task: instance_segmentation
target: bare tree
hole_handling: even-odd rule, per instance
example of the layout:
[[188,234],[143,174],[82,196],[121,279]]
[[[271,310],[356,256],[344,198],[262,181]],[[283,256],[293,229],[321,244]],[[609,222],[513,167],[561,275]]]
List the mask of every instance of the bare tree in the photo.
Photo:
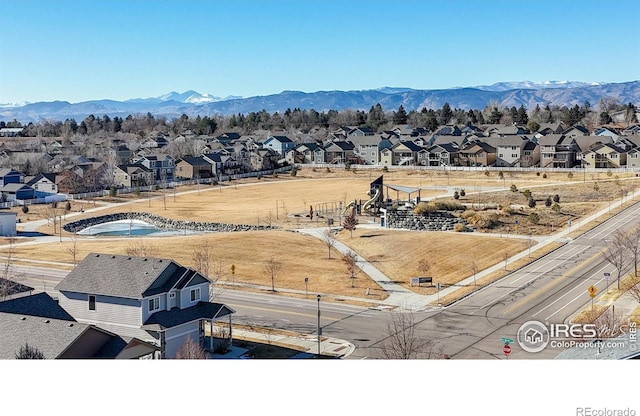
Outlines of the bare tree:
[[210,280],[209,291],[209,301],[213,301],[219,294],[221,289],[216,283],[224,276],[224,260],[214,255],[213,247],[208,243],[205,244],[197,247],[192,254],[192,258],[195,270],[205,276]]
[[71,236],[71,241],[70,245],[66,248],[67,252],[72,256],[74,268],[77,264],[77,257],[79,252],[78,241],[77,237],[73,236],[72,238]]
[[356,216],[355,208],[353,208],[349,214],[345,215],[342,226],[343,226],[343,228],[350,231],[350,237],[352,237],[352,234],[358,224],[358,220]]
[[271,279],[272,287],[272,291],[275,292],[275,279],[282,270],[282,264],[276,260],[274,256],[271,257],[264,266],[263,271],[265,275]]
[[26,342],[25,345],[20,347],[18,351],[14,354],[16,359],[45,359],[44,354],[36,347],[31,346]]
[[347,273],[351,280],[351,287],[354,288],[354,282],[356,273],[358,268],[357,265],[357,254],[349,249],[343,256],[342,259],[345,265]]
[[333,230],[330,228],[325,229],[322,234],[322,239],[328,249],[328,258],[331,259],[331,249],[335,246],[336,242],[336,239]]
[[620,277],[623,272],[630,264],[632,260],[631,256],[629,256],[629,251],[626,242],[626,234],[620,230],[618,230],[613,235],[612,240],[605,240],[606,247],[602,253],[603,259],[616,268],[617,282],[617,289],[620,290]]
[[417,323],[415,315],[411,312],[392,312],[390,315],[390,320],[387,325],[386,334],[386,338],[380,343],[380,351],[383,358],[388,359],[427,359],[444,358],[446,357],[441,348],[437,348],[433,342],[420,337],[417,333],[416,328]]
[[206,359],[207,355],[205,351],[202,346],[197,343],[189,336],[186,341],[182,344],[176,352],[175,359]]
[[270,209],[267,214],[264,217],[264,221],[265,225],[269,228],[272,228],[273,220],[274,220],[272,211]]
[[476,282],[476,277],[478,270],[478,266],[474,259],[472,261],[470,266],[473,274],[474,280],[474,286],[477,285]]
[[418,261],[418,264],[416,268],[418,272],[421,276],[426,276],[427,272],[431,269],[431,265],[427,258],[423,258]]
[[8,250],[4,254],[4,258],[2,264],[0,264],[0,301],[4,301],[7,297],[13,293],[14,289],[18,284],[15,279],[13,268],[13,244],[14,238],[10,237],[8,241],[9,241],[9,246]]
[[130,243],[125,250],[126,255],[130,256],[145,257],[155,257],[157,254],[157,248],[152,243],[148,243],[143,240],[144,239],[140,239],[135,242]]
[[634,276],[638,278],[638,267],[640,259],[640,227],[635,227],[632,231],[625,235],[625,239],[624,243],[629,251],[633,256],[634,272]]

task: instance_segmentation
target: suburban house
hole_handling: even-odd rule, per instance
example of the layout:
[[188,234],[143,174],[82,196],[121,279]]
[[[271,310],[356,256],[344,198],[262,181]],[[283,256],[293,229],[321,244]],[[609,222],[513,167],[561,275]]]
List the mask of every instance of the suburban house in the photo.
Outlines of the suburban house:
[[213,326],[216,320],[228,319],[228,341],[231,341],[231,315],[235,311],[222,304],[209,302],[210,280],[193,269],[181,266],[171,259],[134,257],[94,253],[90,254],[55,287],[60,293],[59,305],[79,322],[94,325],[122,336],[136,337],[160,348],[162,358],[173,358],[178,350],[189,338],[212,351],[215,347],[212,335],[205,340],[205,329],[207,325]]
[[24,183],[24,174],[16,170],[8,168],[2,168],[0,171],[0,187],[11,183]]
[[349,141],[333,141],[335,142],[330,142],[325,145],[324,148],[326,163],[330,163],[335,164],[340,163],[344,163],[348,161],[351,161],[354,155],[354,145]]
[[165,154],[153,154],[140,157],[134,160],[135,163],[141,164],[152,171],[154,180],[156,181],[173,180],[175,173],[175,160],[172,156]]
[[426,157],[420,164],[428,166],[438,166],[440,167],[457,165],[459,149],[456,143],[451,142],[447,143],[435,144],[427,148],[425,153]]
[[129,359],[154,358],[159,355],[159,348],[153,344],[131,337],[124,337],[90,324],[79,323],[45,292],[0,302],[0,331],[3,335],[0,339],[0,359],[14,359],[19,350],[27,344],[41,352],[45,359]]
[[468,143],[459,151],[458,155],[459,161],[462,166],[492,166],[496,160],[496,149],[492,146],[481,141],[473,141]]
[[114,167],[114,181],[117,186],[121,186],[131,188],[133,187],[146,186],[153,184],[153,173],[151,170],[140,164],[134,164],[132,165],[122,165]]
[[[324,163],[324,150],[320,144],[313,142],[299,144],[294,150],[299,154],[302,155],[302,163]],[[288,163],[293,163],[289,160],[287,160]],[[316,157],[320,154],[320,158]],[[316,151],[321,150],[321,153]]]
[[585,136],[589,135],[589,130],[585,127],[581,125],[575,125],[562,132],[562,134],[568,137],[572,137]]
[[377,134],[373,135],[352,136],[349,140],[354,146],[353,153],[366,164],[372,164],[374,165],[379,163],[379,151],[378,146],[382,139],[381,135]]
[[250,154],[250,160],[251,168],[256,171],[271,170],[277,168],[279,160],[281,160],[281,155],[276,151],[272,149],[268,148],[254,150]]
[[524,148],[528,141],[519,136],[505,136],[497,141],[496,151],[497,151],[496,167],[521,167],[521,157],[522,157]]
[[603,127],[594,131],[593,134],[595,136],[607,136],[611,137],[614,141],[617,140],[620,135],[620,134],[616,129],[609,127]]
[[400,141],[395,144],[391,149],[392,153],[392,165],[416,165],[418,162],[418,153],[424,148],[417,144],[412,141]]
[[8,201],[27,200],[31,199],[35,199],[35,190],[30,186],[23,183],[10,183],[0,187],[0,193],[3,199]]
[[294,142],[286,136],[270,136],[263,142],[263,147],[271,149],[279,153],[283,158],[287,151],[294,148],[295,146]]
[[627,153],[613,144],[606,143],[604,144],[600,144],[582,153],[582,159],[585,167],[592,168],[619,168],[627,165]]
[[580,150],[574,139],[560,134],[548,134],[537,139],[540,152],[540,167],[565,168],[573,168],[576,164],[577,156]]
[[175,176],[177,178],[191,179],[210,178],[214,176],[213,170],[213,166],[209,161],[202,157],[184,157],[176,163]]
[[25,178],[25,183],[30,186],[38,193],[54,194],[58,193],[58,188],[55,182],[55,174],[47,173],[39,174],[33,177]]

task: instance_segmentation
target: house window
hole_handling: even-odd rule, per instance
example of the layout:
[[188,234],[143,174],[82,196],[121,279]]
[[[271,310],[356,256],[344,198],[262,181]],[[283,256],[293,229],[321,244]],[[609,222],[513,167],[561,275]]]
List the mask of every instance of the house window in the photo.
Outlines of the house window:
[[150,313],[151,312],[159,309],[159,298],[156,297],[156,298],[149,299],[148,304]]
[[516,154],[511,154],[512,159],[513,158],[517,158],[519,156]]
[[173,292],[169,294],[169,298],[171,299],[175,298],[175,292]]
[[190,291],[190,296],[191,302],[195,302],[200,300],[200,288],[195,288]]
[[89,300],[89,310],[95,311],[96,309],[96,296],[92,295],[89,295],[88,302]]

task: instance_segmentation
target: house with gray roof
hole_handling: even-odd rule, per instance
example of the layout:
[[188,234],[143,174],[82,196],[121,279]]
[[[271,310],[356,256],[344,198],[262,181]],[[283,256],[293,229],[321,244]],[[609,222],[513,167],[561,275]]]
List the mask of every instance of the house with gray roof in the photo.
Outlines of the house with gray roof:
[[93,325],[79,323],[45,292],[0,302],[0,359],[14,359],[18,351],[27,344],[38,349],[46,359],[116,359],[154,358],[159,355],[159,347],[135,338],[120,336]]
[[228,329],[229,339],[224,343],[231,341],[231,315],[235,312],[225,305],[209,302],[210,280],[199,272],[181,265],[170,259],[91,253],[55,287],[60,293],[59,304],[79,322],[95,325],[119,335],[136,337],[159,347],[162,359],[175,357],[177,350],[190,338],[207,348],[214,349],[214,338],[205,339],[204,328],[208,325],[213,326],[216,320],[228,319]]

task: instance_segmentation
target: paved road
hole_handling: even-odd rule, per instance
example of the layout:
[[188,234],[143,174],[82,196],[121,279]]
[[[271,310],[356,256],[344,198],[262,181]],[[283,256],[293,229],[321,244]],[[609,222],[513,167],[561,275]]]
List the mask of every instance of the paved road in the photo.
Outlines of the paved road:
[[[518,327],[523,323],[532,319],[552,323],[561,323],[590,302],[586,288],[593,284],[601,292],[606,290],[604,272],[616,276],[613,267],[604,262],[600,254],[605,240],[618,229],[630,227],[640,222],[640,204],[636,204],[609,220],[550,254],[447,308],[425,308],[413,312],[418,336],[436,341],[452,358],[503,358],[501,337],[515,338]],[[265,294],[224,290],[218,298],[238,311],[237,322],[269,327],[294,330],[310,334],[316,332],[318,304],[315,298],[307,299],[288,298],[277,294]],[[379,347],[387,331],[389,312],[383,307],[373,309],[337,303],[321,302],[321,323],[324,335],[347,340],[356,345],[356,351],[350,358],[380,358]],[[25,274],[25,283],[40,289],[50,289],[64,276],[64,272],[30,266],[14,266]],[[514,342],[510,358],[552,358],[560,352],[548,349],[534,355],[523,351]],[[610,286],[616,283],[613,278],[607,282]]]

